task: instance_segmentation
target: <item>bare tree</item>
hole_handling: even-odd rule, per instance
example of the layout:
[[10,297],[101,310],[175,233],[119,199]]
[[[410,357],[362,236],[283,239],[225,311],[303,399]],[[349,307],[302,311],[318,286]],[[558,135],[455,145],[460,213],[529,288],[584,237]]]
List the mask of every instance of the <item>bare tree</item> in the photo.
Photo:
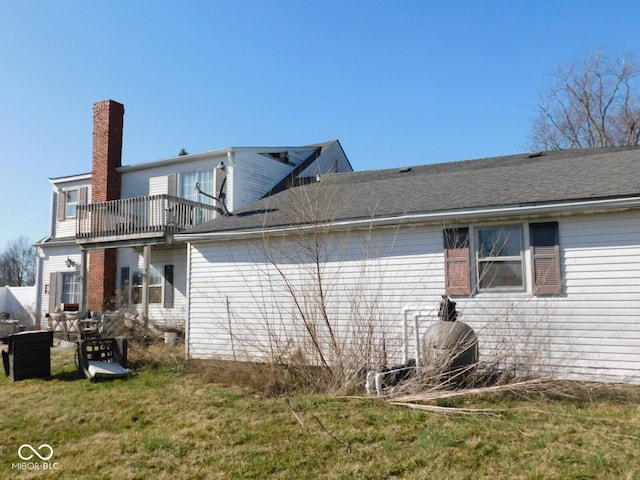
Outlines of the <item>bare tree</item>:
[[582,61],[574,62],[558,68],[552,75],[555,82],[546,91],[541,93],[537,116],[534,120],[530,139],[532,150],[558,150],[562,149],[638,145],[640,140],[640,66],[633,55],[621,56],[614,52],[606,52],[599,50],[592,54],[588,52]]
[[6,249],[0,256],[0,285],[5,286],[26,286],[33,285],[35,281],[35,250],[31,243],[27,237],[21,236],[18,239],[8,242]]

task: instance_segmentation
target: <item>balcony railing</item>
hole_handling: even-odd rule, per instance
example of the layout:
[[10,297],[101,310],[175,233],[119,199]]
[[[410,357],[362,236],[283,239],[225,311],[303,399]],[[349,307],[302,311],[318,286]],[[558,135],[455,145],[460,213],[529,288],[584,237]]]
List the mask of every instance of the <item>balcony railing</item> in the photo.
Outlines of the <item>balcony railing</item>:
[[163,194],[143,197],[129,198],[83,205],[77,205],[76,239],[90,242],[98,239],[102,241],[137,238],[160,237],[169,234],[179,233],[189,228],[213,220],[217,214],[214,206],[195,202]]

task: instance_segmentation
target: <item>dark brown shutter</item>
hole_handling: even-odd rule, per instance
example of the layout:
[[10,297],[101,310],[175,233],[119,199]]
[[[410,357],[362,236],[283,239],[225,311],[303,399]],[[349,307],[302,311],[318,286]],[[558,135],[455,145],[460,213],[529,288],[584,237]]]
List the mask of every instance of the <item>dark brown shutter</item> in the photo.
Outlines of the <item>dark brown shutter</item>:
[[174,305],[174,295],[173,278],[173,274],[174,270],[173,265],[164,265],[164,299],[163,306],[166,308],[172,308]]
[[57,211],[57,217],[58,221],[62,221],[65,220],[66,198],[66,192],[61,190],[58,190],[58,194],[57,196],[58,200]]
[[171,196],[177,196],[177,175],[175,174],[169,174],[168,177],[167,194]]
[[530,238],[532,257],[533,291],[534,295],[559,295],[562,291],[562,282],[560,266],[560,256],[558,226],[557,222],[540,223],[530,224]]
[[469,228],[458,228],[454,229],[444,229],[445,276],[445,293],[452,296],[459,295],[470,295],[471,291],[469,237]]
[[58,274],[54,272],[50,273],[49,286],[49,300],[48,304],[49,308],[49,313],[53,313],[56,311],[56,307],[57,279]]
[[79,204],[81,205],[85,205],[87,204],[88,196],[88,187],[81,187],[79,191]]

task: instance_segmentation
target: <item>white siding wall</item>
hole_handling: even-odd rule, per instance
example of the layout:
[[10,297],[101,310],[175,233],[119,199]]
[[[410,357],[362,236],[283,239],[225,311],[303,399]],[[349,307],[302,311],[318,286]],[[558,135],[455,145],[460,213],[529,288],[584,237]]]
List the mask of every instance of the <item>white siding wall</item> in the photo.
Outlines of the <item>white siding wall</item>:
[[[81,255],[77,245],[68,245],[66,246],[50,246],[43,250],[43,260],[41,277],[43,285],[39,308],[41,315],[42,328],[46,328],[46,322],[43,317],[47,313],[54,313],[49,311],[49,296],[55,294],[49,288],[51,273],[55,273],[62,272],[66,273],[75,271],[80,275],[81,261]],[[74,261],[76,265],[69,268],[66,264],[67,259]]]
[[[240,208],[260,199],[292,171],[294,167],[255,152],[237,151],[235,155],[235,161],[229,172],[229,190],[228,206],[232,209]],[[300,176],[312,176],[317,174],[330,173],[337,171],[350,171],[351,169],[338,143],[335,142],[323,152],[321,156],[301,173]],[[309,150],[305,155],[310,155],[313,150]]]
[[[571,378],[640,382],[640,213],[629,212],[619,214],[561,217],[559,222],[564,294],[558,297],[534,297],[527,293],[481,293],[468,298],[456,298],[460,319],[470,325],[479,334],[481,359],[502,357],[537,370]],[[254,357],[266,353],[274,344],[285,345],[299,332],[295,307],[282,283],[282,276],[265,257],[265,246],[238,241],[192,245],[189,353],[195,357],[228,356]],[[366,249],[361,235],[333,236],[331,243],[333,260],[324,266],[331,315],[345,328],[366,314],[385,329],[386,358],[391,364],[401,359],[400,329],[403,306],[419,304],[426,306],[427,314],[421,321],[421,332],[436,320],[437,308],[444,289],[442,232],[440,228],[418,227],[404,230],[379,230],[370,240]],[[308,272],[297,264],[295,244],[285,243],[277,247],[273,243],[268,250],[280,260],[279,266],[304,301],[311,300],[304,292],[313,290]]]
[[[53,197],[54,203],[52,213],[55,220],[55,230],[53,233],[56,238],[62,238],[75,237],[76,231],[76,217],[66,218],[63,220],[58,220],[58,196],[56,193]],[[86,187],[88,188],[87,197],[87,202],[90,203],[92,191],[90,183],[86,181],[77,181],[73,182],[69,182],[57,185],[64,190]],[[54,194],[58,190],[54,188]]]
[[0,312],[4,312],[9,313],[11,319],[20,320],[22,325],[32,328],[36,326],[36,320],[35,316],[36,286],[20,287],[13,287],[7,286],[5,287],[0,287]]
[[274,186],[292,171],[293,167],[267,157],[258,153],[238,151],[235,155],[234,164],[228,173],[228,188],[230,193],[227,206],[231,209],[236,209],[260,199]]
[[[317,283],[312,281],[313,264],[298,264],[305,256],[296,242],[276,240],[269,245],[228,242],[215,245],[197,245],[192,249],[189,342],[190,354],[196,357],[219,356],[234,356],[244,358],[256,358],[275,347],[297,345],[302,334],[297,309],[283,281],[283,277],[294,286],[296,300],[304,304],[304,311],[314,300],[312,292]],[[401,326],[398,315],[404,305],[425,302],[436,305],[442,292],[443,268],[441,237],[439,231],[422,228],[399,232],[394,229],[381,230],[366,242],[362,233],[343,234],[332,238],[327,248],[332,260],[325,264],[323,274],[330,316],[341,331],[341,338],[351,338],[364,328],[373,327],[379,348],[375,360],[379,362],[385,349],[393,359],[399,356],[401,349]],[[281,275],[267,257],[280,258]],[[381,345],[383,328],[385,347]]]
[[458,300],[458,309],[463,313],[462,320],[470,324],[482,337],[485,353],[507,354],[540,369],[570,377],[640,382],[640,216],[637,212],[613,215],[578,216],[561,219],[559,223],[564,288],[563,295],[556,297],[532,297],[527,294],[479,294],[473,297]]
[[226,163],[227,155],[212,155],[204,158],[190,159],[185,157],[174,162],[163,164],[150,168],[138,170],[125,171],[122,176],[122,181],[121,198],[128,198],[158,194],[167,194],[167,179],[169,175],[189,171],[209,169],[213,170],[221,161]]
[[161,176],[155,176],[149,178],[149,196],[155,195],[168,194],[169,189],[168,180],[168,175],[163,175]]
[[318,174],[353,171],[347,160],[338,142],[334,142],[322,153],[321,157],[308,168],[301,173],[302,177],[312,176]]

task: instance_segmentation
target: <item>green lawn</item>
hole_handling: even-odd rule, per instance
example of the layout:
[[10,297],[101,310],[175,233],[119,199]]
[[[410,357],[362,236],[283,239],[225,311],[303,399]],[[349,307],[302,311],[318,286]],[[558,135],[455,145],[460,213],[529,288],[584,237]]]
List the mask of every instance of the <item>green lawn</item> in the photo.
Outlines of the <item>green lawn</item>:
[[[534,394],[529,397],[501,394],[437,401],[440,406],[489,408],[497,410],[492,414],[435,413],[394,406],[379,400],[331,397],[298,393],[291,396],[269,397],[245,387],[216,385],[211,371],[205,376],[197,369],[184,370],[179,362],[158,368],[146,368],[131,379],[94,383],[75,377],[73,359],[67,352],[53,352],[53,379],[12,382],[4,376],[0,380],[0,478],[233,479],[237,478],[316,479],[485,479],[640,479],[640,388],[596,388],[575,398]],[[19,446],[49,444],[55,453],[48,463],[52,470],[17,468]]]

